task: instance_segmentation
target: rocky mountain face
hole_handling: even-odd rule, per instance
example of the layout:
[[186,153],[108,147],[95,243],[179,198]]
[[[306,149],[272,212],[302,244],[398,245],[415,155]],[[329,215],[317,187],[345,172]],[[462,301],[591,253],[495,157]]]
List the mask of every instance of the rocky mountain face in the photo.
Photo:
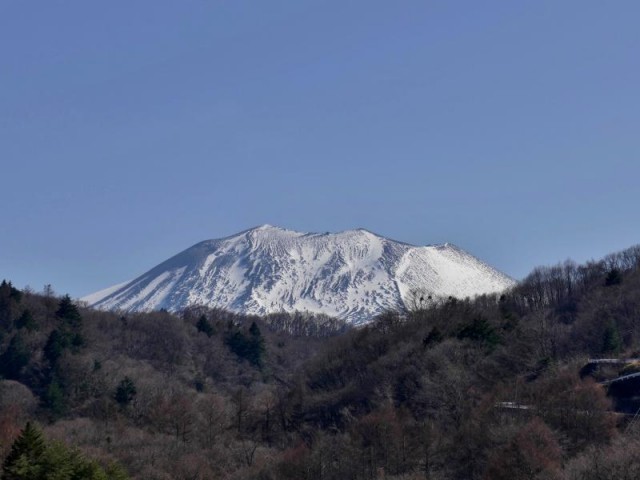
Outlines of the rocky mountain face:
[[262,314],[283,311],[305,311],[335,316],[356,324],[365,322],[385,310],[403,308],[428,297],[454,296],[460,298],[504,290],[515,284],[512,279],[452,244],[415,246],[382,237],[362,229],[333,233],[303,233],[265,225],[222,239],[203,241],[167,260],[135,279],[86,296],[82,300],[99,309],[130,311],[149,311],[163,308],[174,312],[193,305],[217,307],[245,313]]

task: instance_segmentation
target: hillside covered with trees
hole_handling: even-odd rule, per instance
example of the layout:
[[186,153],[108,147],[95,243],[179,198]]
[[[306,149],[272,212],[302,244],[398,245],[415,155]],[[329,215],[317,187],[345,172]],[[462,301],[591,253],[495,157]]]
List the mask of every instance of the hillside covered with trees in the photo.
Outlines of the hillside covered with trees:
[[[4,479],[43,478],[54,478],[139,479],[453,479],[640,479],[640,422],[634,417],[640,406],[640,381],[633,375],[640,370],[640,339],[640,247],[634,247],[596,262],[537,268],[512,291],[470,299],[418,297],[409,311],[385,313],[363,328],[350,329],[335,319],[298,314],[255,317],[196,307],[175,315],[164,311],[125,315],[88,309],[47,288],[41,293],[17,290],[7,280],[0,285],[0,451]],[[589,362],[600,357],[611,362]]]

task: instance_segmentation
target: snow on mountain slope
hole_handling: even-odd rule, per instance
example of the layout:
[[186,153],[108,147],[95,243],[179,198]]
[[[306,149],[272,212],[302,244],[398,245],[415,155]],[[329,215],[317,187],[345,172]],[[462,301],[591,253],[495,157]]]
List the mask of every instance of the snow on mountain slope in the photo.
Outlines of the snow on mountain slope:
[[450,244],[418,247],[384,238],[362,229],[335,233],[302,233],[265,225],[226,238],[201,242],[162,263],[134,280],[86,296],[82,300],[100,309],[131,311],[148,311],[162,308],[175,311],[194,305],[218,307],[245,313],[260,314],[282,311],[306,311],[336,316],[354,323],[361,323],[388,309],[400,309],[418,295],[465,297],[504,290],[514,284],[513,280],[467,253]]

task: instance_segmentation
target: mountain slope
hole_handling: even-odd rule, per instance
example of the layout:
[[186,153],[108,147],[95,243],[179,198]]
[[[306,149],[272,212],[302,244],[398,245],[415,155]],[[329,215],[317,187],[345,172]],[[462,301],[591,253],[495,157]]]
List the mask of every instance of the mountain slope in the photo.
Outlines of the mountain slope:
[[95,293],[83,298],[90,305],[107,310],[145,311],[163,308],[173,311],[193,305],[204,305],[248,313],[261,314],[280,311],[306,311],[336,316],[355,323],[360,323],[385,310],[401,308],[415,297],[425,295],[463,297],[504,290],[514,284],[513,280],[451,244],[417,247],[385,238],[362,229],[335,233],[302,233],[265,225],[226,238],[201,242],[162,263],[134,280]]

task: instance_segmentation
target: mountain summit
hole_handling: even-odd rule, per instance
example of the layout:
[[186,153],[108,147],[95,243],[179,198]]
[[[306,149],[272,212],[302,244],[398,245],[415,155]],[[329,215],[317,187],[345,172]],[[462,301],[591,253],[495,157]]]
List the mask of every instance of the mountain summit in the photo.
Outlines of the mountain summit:
[[262,314],[283,311],[305,311],[335,316],[356,324],[365,322],[387,309],[399,309],[422,297],[454,296],[459,298],[504,290],[515,283],[512,279],[452,244],[434,245],[419,247],[381,237],[364,229],[351,230],[337,233],[303,233],[267,225],[263,225],[226,238],[203,241],[167,260],[135,279],[86,296],[82,300],[95,307],[106,310],[145,311],[160,309],[175,311],[194,305],[217,307],[250,314]]

